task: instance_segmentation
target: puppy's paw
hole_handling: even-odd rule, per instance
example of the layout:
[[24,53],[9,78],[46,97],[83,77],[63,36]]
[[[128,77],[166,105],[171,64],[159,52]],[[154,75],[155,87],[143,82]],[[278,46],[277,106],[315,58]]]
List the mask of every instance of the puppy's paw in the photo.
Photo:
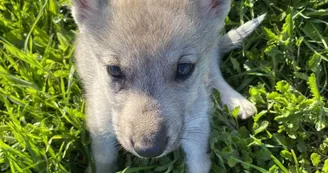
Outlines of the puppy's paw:
[[89,164],[85,172],[86,173],[93,173],[92,168],[90,165],[91,164]]
[[256,113],[257,111],[256,107],[249,101],[248,100],[244,98],[245,99],[240,99],[239,102],[240,100],[240,104],[239,117],[242,119],[246,119],[250,117]]
[[117,168],[117,166],[109,166],[111,165],[103,166],[98,166],[96,169],[96,171],[93,171],[91,165],[89,164],[85,172],[86,173],[112,173],[116,172]]
[[211,168],[211,161],[209,157],[209,155],[205,154],[207,155],[201,156],[200,156],[196,159],[191,162],[187,162],[187,168],[186,173],[209,173]]
[[249,101],[244,97],[238,93],[231,95],[228,97],[223,97],[222,100],[223,105],[225,105],[226,104],[230,110],[234,109],[239,106],[240,107],[239,114],[239,118],[243,119],[247,119],[248,118],[255,114],[257,111],[256,107]]

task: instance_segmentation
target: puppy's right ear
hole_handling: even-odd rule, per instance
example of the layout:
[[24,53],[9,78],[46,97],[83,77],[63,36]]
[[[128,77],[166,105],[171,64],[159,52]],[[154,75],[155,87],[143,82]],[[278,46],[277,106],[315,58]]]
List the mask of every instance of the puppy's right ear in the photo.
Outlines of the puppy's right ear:
[[208,18],[220,18],[220,20],[224,21],[224,19],[227,15],[230,10],[231,2],[231,0],[198,0],[200,4],[201,12]]
[[79,27],[80,28],[86,23],[89,21],[92,23],[96,21],[98,21],[104,18],[105,16],[103,15],[108,13],[108,8],[109,0],[72,0],[72,14],[75,21]]

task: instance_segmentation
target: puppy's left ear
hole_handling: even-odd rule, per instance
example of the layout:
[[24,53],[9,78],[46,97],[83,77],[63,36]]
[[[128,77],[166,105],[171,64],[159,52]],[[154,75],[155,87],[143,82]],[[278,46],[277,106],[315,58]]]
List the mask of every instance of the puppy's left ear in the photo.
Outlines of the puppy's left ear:
[[230,10],[231,4],[231,0],[199,0],[201,11],[201,13],[209,18],[220,18],[222,21],[225,18]]
[[[109,6],[110,0],[71,0],[72,4],[72,14],[75,21],[80,29],[84,27],[93,27],[92,25],[96,23],[100,23],[107,19],[106,17],[108,16],[109,10]],[[90,25],[92,26],[87,26]]]

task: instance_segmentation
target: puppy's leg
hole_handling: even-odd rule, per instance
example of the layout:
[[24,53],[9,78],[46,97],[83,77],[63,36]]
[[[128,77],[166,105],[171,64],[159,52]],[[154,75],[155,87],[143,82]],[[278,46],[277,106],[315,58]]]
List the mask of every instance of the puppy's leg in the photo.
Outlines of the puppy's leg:
[[189,117],[185,118],[184,131],[182,138],[182,148],[185,152],[186,156],[185,160],[187,168],[187,173],[209,173],[211,166],[211,161],[209,155],[209,141],[210,127],[208,111],[208,101],[209,99],[206,95],[206,100],[199,97],[197,103],[194,105],[198,105]]
[[264,14],[256,18],[247,22],[239,27],[235,29],[230,30],[228,33],[221,37],[219,41],[219,45],[220,55],[219,55],[217,50],[213,52],[212,57],[212,65],[210,73],[211,83],[212,87],[218,90],[221,95],[222,103],[227,105],[229,109],[233,109],[240,106],[239,114],[240,118],[245,119],[253,115],[256,111],[256,107],[251,103],[244,97],[236,91],[226,82],[222,76],[219,65],[220,60],[219,59],[222,54],[226,53],[238,47],[242,42],[244,38],[245,38],[253,32],[265,18],[265,14]]
[[[86,96],[87,100],[87,115],[87,124],[90,134],[92,140],[91,144],[91,148],[95,166],[96,170],[96,173],[111,173],[116,171],[118,152],[116,146],[116,138],[113,127],[111,111],[107,98],[107,93],[102,91],[102,85],[95,82],[94,85],[90,86],[90,90],[93,92],[87,92]],[[88,172],[91,173],[91,168],[89,165]]]
[[[209,150],[209,143],[208,139],[210,131],[209,128],[210,125],[208,121],[203,121],[196,124],[198,125],[193,125],[193,127],[190,127],[190,131],[187,131],[183,137],[182,143],[182,147],[186,155],[186,159],[187,173],[209,173],[211,167],[211,163],[208,152]],[[192,131],[197,131],[193,133]]]
[[239,93],[232,88],[225,80],[222,75],[218,64],[219,64],[218,60],[217,60],[219,56],[217,51],[215,51],[212,56],[214,56],[213,57],[212,61],[217,63],[212,63],[210,74],[211,86],[220,92],[222,104],[227,105],[230,110],[235,108],[239,106],[240,108],[239,112],[239,116],[241,119],[245,119],[253,115],[256,111],[256,107],[249,101]]
[[[116,171],[117,167],[117,162],[118,152],[115,146],[116,140],[114,136],[95,136],[93,137],[92,138],[92,153],[96,170],[96,173],[111,173]],[[90,173],[93,171],[89,165],[88,172]]]

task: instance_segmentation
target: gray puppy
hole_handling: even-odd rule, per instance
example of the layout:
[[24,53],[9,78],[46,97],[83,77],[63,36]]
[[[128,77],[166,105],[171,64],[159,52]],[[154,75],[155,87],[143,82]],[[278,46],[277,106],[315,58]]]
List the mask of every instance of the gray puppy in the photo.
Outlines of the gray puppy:
[[117,141],[128,151],[141,158],[161,157],[181,146],[186,154],[187,173],[208,173],[211,165],[208,153],[208,140],[210,129],[209,118],[211,89],[214,88],[221,92],[222,102],[232,109],[240,105],[240,116],[243,120],[255,113],[256,109],[249,101],[229,86],[222,76],[219,67],[219,55],[238,46],[242,40],[254,30],[263,19],[263,15],[222,36],[218,32],[223,28],[225,19],[230,9],[231,0],[74,0],[72,9],[74,18],[79,28],[75,54],[78,73],[83,83],[87,105],[86,121],[92,140],[92,150],[97,173],[106,173],[115,171],[118,152],[114,145]]

